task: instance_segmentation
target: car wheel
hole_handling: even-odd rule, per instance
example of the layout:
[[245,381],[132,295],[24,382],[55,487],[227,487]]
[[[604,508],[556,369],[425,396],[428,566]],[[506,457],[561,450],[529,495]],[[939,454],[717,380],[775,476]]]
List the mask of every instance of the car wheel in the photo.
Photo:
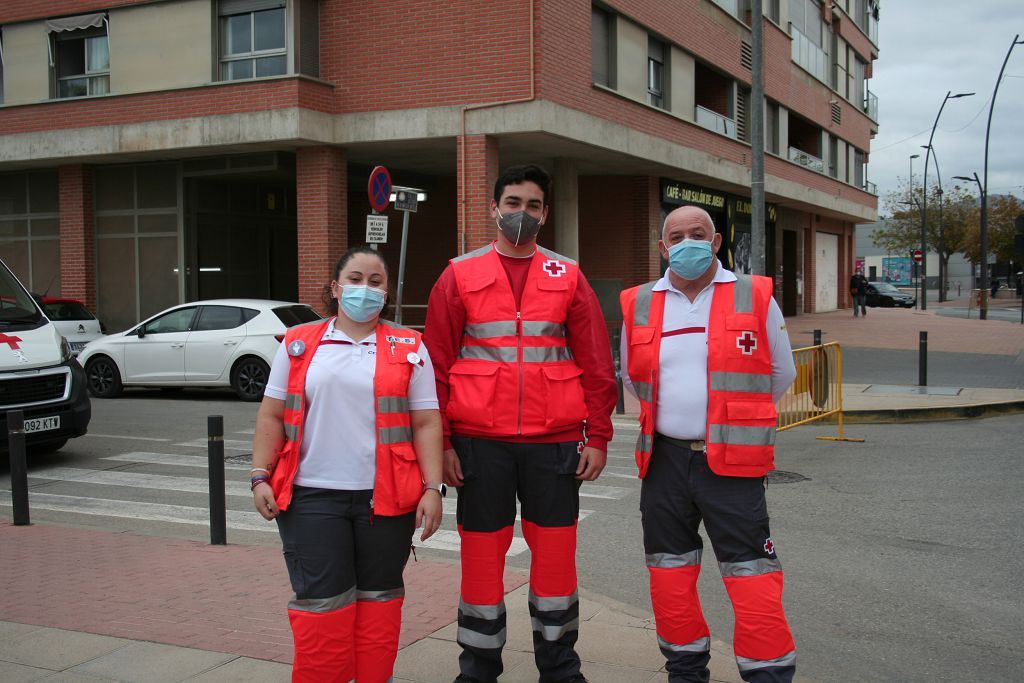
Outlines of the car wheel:
[[269,376],[269,367],[262,359],[255,357],[246,357],[239,361],[232,370],[231,379],[231,386],[242,401],[257,401],[262,398]]
[[90,360],[86,365],[87,383],[90,394],[98,398],[114,398],[122,392],[122,383],[119,371],[115,363],[109,357],[99,356]]

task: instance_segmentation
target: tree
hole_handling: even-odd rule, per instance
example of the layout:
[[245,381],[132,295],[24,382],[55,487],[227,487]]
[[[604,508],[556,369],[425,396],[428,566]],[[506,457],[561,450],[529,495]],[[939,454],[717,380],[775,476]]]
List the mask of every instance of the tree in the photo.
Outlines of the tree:
[[[1015,195],[1008,195],[989,195],[988,200],[988,241],[989,255],[995,255],[997,261],[1007,262],[1013,258],[1015,228],[1014,219],[1024,212],[1024,205]],[[974,263],[980,263],[980,209],[975,209],[979,214],[978,219],[970,226],[962,251],[966,257]]]

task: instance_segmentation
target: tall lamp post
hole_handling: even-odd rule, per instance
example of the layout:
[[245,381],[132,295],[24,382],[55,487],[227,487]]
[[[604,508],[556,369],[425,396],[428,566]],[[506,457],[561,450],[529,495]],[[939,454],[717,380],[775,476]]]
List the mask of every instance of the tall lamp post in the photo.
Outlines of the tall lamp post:
[[[987,301],[986,295],[987,279],[984,274],[987,270],[987,254],[982,250],[979,259],[980,261],[981,279],[979,283],[979,291],[980,295],[979,314],[980,319],[986,319],[987,315],[985,309],[980,306]],[[979,191],[979,202],[981,207],[984,207],[986,203],[986,191],[979,178],[977,172],[973,172],[973,177],[963,176],[953,176],[954,179],[962,180],[976,183]],[[987,239],[982,239],[982,249],[987,249]],[[980,219],[984,222],[984,213]],[[984,223],[982,222],[982,232],[984,229]]]
[[934,121],[926,150],[926,154],[923,184],[921,237],[922,262],[920,271],[922,284],[921,295],[921,310],[925,310],[927,306],[927,291],[926,287],[927,267],[927,246],[926,233],[927,211],[927,180],[929,160],[932,149],[932,143],[936,129],[946,102],[951,99],[955,99],[974,95],[974,93],[959,93],[954,95],[948,90]]
[[938,182],[939,211],[938,228],[938,243],[935,247],[939,257],[939,302],[945,301],[946,285],[945,261],[943,257],[944,249],[944,226],[943,222],[944,194],[942,186],[941,175],[937,154],[933,147],[929,146],[922,146],[922,148],[927,148],[932,152],[936,174]]
[[[913,161],[921,156],[918,154],[914,154],[909,156],[910,164],[910,185],[908,201],[904,203],[911,207],[920,206],[915,204],[916,200],[913,194],[914,185],[913,178]],[[919,298],[917,295],[917,283],[915,279],[915,293],[916,305],[920,307]],[[919,272],[918,264],[913,264],[915,274]]]
[[990,104],[985,140],[983,179],[984,185],[981,196],[980,242],[981,260],[981,279],[980,283],[981,293],[980,319],[987,320],[988,304],[988,262],[987,205],[987,186],[989,141],[993,110],[996,98],[1006,65],[1015,46],[1024,42],[1020,40],[1020,34],[1016,34],[1004,60],[998,75]]

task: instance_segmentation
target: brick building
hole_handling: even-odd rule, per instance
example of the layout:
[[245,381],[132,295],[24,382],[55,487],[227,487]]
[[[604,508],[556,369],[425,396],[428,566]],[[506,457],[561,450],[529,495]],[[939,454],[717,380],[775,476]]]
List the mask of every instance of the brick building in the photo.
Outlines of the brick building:
[[[82,298],[116,331],[177,302],[225,296],[251,296],[317,302],[339,252],[364,240],[368,176],[374,164],[388,167],[396,184],[424,189],[429,198],[412,217],[406,284],[407,322],[419,321],[430,286],[449,258],[490,241],[495,226],[486,213],[494,179],[504,165],[536,161],[554,173],[553,207],[541,243],[580,260],[615,325],[618,289],[657,277],[662,267],[655,244],[665,212],[693,202],[708,208],[725,237],[724,262],[740,271],[748,268],[750,235],[750,14],[745,0],[511,0],[507,2],[399,0],[389,3],[334,0],[6,0],[0,7],[0,255],[33,289]],[[764,0],[767,271],[775,276],[778,300],[788,315],[847,306],[855,224],[875,221],[877,201],[865,164],[878,113],[868,82],[877,52],[877,0]],[[387,257],[396,266],[401,214],[392,211]]]

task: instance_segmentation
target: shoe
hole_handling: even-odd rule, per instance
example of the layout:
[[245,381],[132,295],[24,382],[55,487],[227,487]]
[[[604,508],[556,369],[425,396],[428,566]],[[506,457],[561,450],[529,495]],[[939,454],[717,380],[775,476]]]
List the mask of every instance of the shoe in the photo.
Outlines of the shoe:
[[453,683],[482,683],[477,679],[461,673],[454,679]]
[[589,683],[587,678],[581,673],[562,680],[558,683]]

